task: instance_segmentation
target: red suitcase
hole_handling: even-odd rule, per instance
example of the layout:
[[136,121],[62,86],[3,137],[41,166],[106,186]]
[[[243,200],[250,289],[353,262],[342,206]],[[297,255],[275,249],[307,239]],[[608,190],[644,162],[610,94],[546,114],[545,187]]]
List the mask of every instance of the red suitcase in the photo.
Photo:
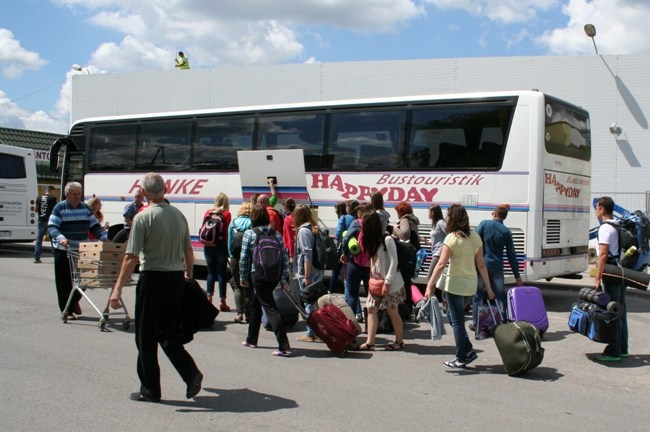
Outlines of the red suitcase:
[[360,334],[358,326],[351,322],[339,308],[333,305],[325,305],[312,312],[307,319],[307,323],[317,336],[322,339],[333,353],[339,356],[343,354],[351,344],[355,342],[357,336]]
[[312,311],[308,317],[300,301],[294,298],[289,292],[285,291],[285,293],[302,316],[306,319],[309,326],[316,334],[319,338],[323,340],[331,351],[338,356],[341,356],[355,340],[357,336],[361,333],[360,327],[347,318],[343,312],[337,307],[330,304],[322,306],[317,311]]

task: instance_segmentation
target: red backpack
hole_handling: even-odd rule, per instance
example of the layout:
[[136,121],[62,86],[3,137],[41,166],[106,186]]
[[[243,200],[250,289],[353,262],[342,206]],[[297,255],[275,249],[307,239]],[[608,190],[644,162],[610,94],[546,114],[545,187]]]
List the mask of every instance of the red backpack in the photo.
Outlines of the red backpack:
[[217,243],[224,242],[224,237],[223,233],[225,225],[225,218],[223,214],[223,210],[218,210],[210,213],[204,220],[199,232],[199,241],[203,244],[209,246],[216,246]]

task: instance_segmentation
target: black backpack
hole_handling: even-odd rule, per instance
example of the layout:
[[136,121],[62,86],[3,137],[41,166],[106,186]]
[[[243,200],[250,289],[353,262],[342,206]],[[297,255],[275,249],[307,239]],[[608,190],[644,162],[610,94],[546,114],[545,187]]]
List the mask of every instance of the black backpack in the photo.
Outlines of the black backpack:
[[398,269],[400,272],[405,283],[412,281],[415,276],[417,259],[417,249],[409,242],[401,241],[395,238],[391,235],[385,235],[384,240],[385,242],[387,237],[393,240],[396,246],[398,261]]
[[282,246],[276,236],[276,232],[273,228],[265,232],[258,228],[255,228],[256,237],[256,241],[253,248],[252,259],[255,269],[254,280],[258,282],[271,283],[276,283],[282,280],[284,260],[284,251]]
[[334,268],[339,257],[337,253],[337,248],[334,239],[328,235],[328,231],[320,228],[315,236],[313,249],[312,264],[316,269],[323,269],[330,270]]

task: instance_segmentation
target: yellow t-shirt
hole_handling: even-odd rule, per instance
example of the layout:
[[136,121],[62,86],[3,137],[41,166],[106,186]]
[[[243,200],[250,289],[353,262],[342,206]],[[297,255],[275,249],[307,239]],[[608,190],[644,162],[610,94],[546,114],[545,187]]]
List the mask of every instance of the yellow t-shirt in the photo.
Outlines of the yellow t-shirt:
[[451,256],[446,283],[444,290],[453,294],[463,296],[470,296],[475,294],[477,289],[477,271],[474,258],[482,245],[482,241],[479,235],[472,231],[467,238],[460,232],[448,234],[445,238],[444,245],[448,246],[451,252]]

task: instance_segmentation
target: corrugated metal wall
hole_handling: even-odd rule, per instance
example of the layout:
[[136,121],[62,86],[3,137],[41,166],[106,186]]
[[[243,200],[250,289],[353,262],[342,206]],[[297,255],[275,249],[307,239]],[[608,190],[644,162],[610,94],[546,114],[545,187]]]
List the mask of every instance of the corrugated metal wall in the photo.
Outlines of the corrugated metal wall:
[[[596,196],[602,193],[644,193],[650,189],[650,132],[647,125],[650,112],[650,87],[647,76],[650,69],[650,55],[594,56],[574,57],[511,57],[306,64],[199,69],[115,74],[77,75],[73,78],[72,119],[130,114],[342,99],[480,91],[517,90],[535,88],[584,107],[590,111],[592,125],[593,165],[593,191]],[[611,134],[609,128],[615,122],[623,132],[617,136]]]

